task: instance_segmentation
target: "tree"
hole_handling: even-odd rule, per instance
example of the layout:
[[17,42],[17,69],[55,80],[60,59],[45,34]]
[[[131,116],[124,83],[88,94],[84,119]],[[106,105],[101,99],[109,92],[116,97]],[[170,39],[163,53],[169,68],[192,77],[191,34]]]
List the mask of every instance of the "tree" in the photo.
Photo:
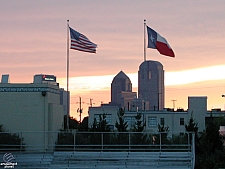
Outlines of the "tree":
[[106,114],[101,114],[103,115],[99,115],[99,120],[98,122],[96,118],[94,118],[94,121],[91,127],[90,131],[103,132],[109,132],[110,130],[108,123],[106,120]]
[[140,133],[143,132],[145,125],[146,127],[146,122],[144,122],[140,119],[142,119],[142,115],[143,114],[139,113],[135,116],[135,124],[131,127],[131,131],[133,132],[137,132],[138,133],[134,133],[131,138],[132,144],[146,144],[149,140],[148,141],[148,136],[146,134]]
[[163,125],[158,124],[158,132],[164,132],[168,133],[170,131],[168,126],[166,127]]
[[115,126],[119,132],[127,132],[127,128],[128,126],[127,122],[124,121],[124,109],[120,108],[118,113],[117,113],[119,121],[118,123],[116,120]]
[[[76,119],[70,116],[69,119],[69,129],[78,129],[79,123]],[[67,129],[67,115],[65,115],[64,118],[64,130]]]
[[[90,127],[90,131],[95,132],[101,132],[99,133],[95,133],[94,135],[94,133],[90,135],[90,142],[93,144],[100,144],[102,139],[103,139],[103,140],[104,144],[108,144],[110,141],[110,135],[108,133],[102,134],[104,132],[109,132],[110,130],[108,123],[106,120],[106,114],[101,114],[103,115],[99,115],[99,120],[98,122],[96,118],[94,118],[94,121],[91,128]],[[102,137],[103,135],[103,138]]]
[[199,141],[198,149],[196,149],[196,169],[203,169],[201,168],[208,169],[216,169],[220,168],[225,167],[225,160],[224,162],[225,156],[225,152],[223,144],[219,135],[219,127],[220,123],[217,122],[220,121],[212,117],[212,115],[211,114],[209,121],[203,134],[200,136]]
[[219,124],[217,124],[217,120],[215,119],[211,116],[208,124],[206,128],[205,134],[201,137],[201,141],[205,143],[203,145],[205,149],[204,152],[207,152],[205,151],[206,149],[209,154],[213,153],[217,150],[221,150],[225,147],[223,147],[223,141],[222,143],[218,130],[219,132]]
[[198,125],[193,118],[193,117],[191,113],[191,118],[189,119],[188,124],[185,124],[185,126],[186,132],[194,132],[196,135],[198,132]]
[[163,143],[164,144],[169,142],[169,140],[167,138],[168,132],[170,131],[168,126],[166,127],[163,125],[158,124],[158,132],[160,133],[161,137],[161,143]]
[[198,146],[199,142],[198,133],[198,125],[193,118],[192,114],[191,112],[191,116],[188,122],[188,124],[185,124],[185,128],[186,132],[188,132],[190,140],[191,143],[192,138],[192,134],[194,131],[195,135],[196,149],[200,148]]
[[136,132],[142,132],[143,131],[145,126],[146,126],[146,122],[144,122],[141,120],[142,116],[141,112],[140,114],[139,112],[135,117],[135,124],[131,127],[131,131]]
[[79,131],[88,131],[89,130],[88,123],[88,117],[84,117],[81,123],[78,128]]
[[[115,126],[117,128],[118,132],[127,132],[127,128],[128,126],[127,122],[124,121],[124,109],[120,108],[117,114],[118,116],[118,118],[119,122],[116,121]],[[128,138],[130,137],[126,136],[129,134],[123,133],[118,133],[120,134],[116,135],[116,140],[117,144],[128,144]]]
[[[5,131],[2,125],[0,125],[0,145],[4,145],[2,146],[0,146],[0,148],[7,149],[10,151],[17,150],[24,150],[23,138],[22,138],[17,134],[13,134]],[[20,146],[23,145],[23,147]]]

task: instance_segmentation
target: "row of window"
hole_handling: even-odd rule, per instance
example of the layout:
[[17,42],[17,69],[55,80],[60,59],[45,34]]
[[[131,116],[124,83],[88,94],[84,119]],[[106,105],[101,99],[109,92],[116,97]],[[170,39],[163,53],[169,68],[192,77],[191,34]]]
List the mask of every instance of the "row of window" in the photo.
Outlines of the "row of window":
[[[152,116],[148,117],[148,123],[147,123],[149,128],[152,128],[157,127],[158,123],[157,118],[156,116]],[[127,123],[129,126],[130,127],[134,125],[135,123],[135,117],[124,117],[124,121],[127,122]],[[111,116],[112,116],[110,113],[109,115],[105,115],[106,117],[105,116],[106,121],[108,124],[112,124],[112,120]],[[95,114],[94,117],[94,119],[95,117],[98,123],[100,120],[100,116],[102,119],[102,115],[98,114]],[[160,118],[160,125],[165,125],[165,118]],[[182,125],[183,127],[184,123],[184,118],[180,118],[180,125]]]
[[[158,123],[157,122],[157,117],[153,116],[155,117],[148,117],[148,126],[149,128],[156,127],[157,127]],[[160,118],[160,125],[165,125],[165,118]],[[182,125],[183,127],[184,123],[184,118],[180,118],[180,125]]]

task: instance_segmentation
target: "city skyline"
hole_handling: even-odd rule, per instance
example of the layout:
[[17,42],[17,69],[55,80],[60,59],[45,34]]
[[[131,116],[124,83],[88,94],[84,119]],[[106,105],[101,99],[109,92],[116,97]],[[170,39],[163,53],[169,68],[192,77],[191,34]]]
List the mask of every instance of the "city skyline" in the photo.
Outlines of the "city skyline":
[[87,104],[91,97],[97,106],[102,101],[107,104],[110,100],[110,84],[117,73],[122,69],[129,77],[133,85],[133,91],[137,93],[137,73],[138,67],[143,61],[144,56],[143,51],[144,45],[144,19],[146,19],[146,24],[168,40],[175,54],[175,58],[160,55],[157,50],[147,49],[147,60],[151,60],[158,61],[163,64],[165,72],[165,107],[172,107],[174,103],[170,100],[176,100],[176,107],[187,108],[187,95],[199,95],[208,97],[208,109],[214,108],[218,107],[224,109],[225,101],[221,96],[225,91],[225,63],[225,51],[224,47],[225,39],[225,32],[224,27],[225,21],[225,17],[224,13],[225,3],[219,0],[213,1],[205,1],[201,0],[196,2],[175,0],[171,2],[145,0],[138,2],[134,0],[110,1],[64,1],[54,0],[44,1],[26,1],[22,0],[18,2],[12,1],[0,1],[0,27],[1,31],[0,48],[0,70],[1,74],[10,74],[10,83],[31,83],[34,74],[54,74],[61,87],[66,88],[66,56],[67,20],[69,20],[70,27],[87,36],[90,40],[95,42],[98,46],[96,54],[91,54],[70,50],[70,78],[71,104],[71,115],[75,117],[79,117],[76,111],[79,106],[79,96],[83,98],[85,110],[83,117],[87,115]]

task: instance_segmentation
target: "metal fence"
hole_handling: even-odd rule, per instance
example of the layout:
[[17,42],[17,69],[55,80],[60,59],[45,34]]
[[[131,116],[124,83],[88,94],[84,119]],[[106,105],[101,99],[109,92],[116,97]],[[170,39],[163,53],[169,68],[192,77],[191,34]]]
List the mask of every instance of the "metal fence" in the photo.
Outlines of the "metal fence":
[[0,132],[0,151],[40,151],[44,152],[49,151],[141,151],[145,152],[164,151],[177,151],[192,152],[194,147],[194,133],[175,134],[169,133],[130,132],[80,132],[70,130],[72,131],[48,132],[20,132],[16,133]]

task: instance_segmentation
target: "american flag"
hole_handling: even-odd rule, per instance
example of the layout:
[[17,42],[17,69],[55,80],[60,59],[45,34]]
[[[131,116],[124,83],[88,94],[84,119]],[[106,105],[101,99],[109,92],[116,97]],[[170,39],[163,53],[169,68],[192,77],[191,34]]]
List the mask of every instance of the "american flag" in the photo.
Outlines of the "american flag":
[[78,50],[80,51],[92,53],[96,53],[96,51],[97,45],[92,42],[84,35],[80,33],[69,27],[70,31],[71,43],[71,45],[70,49]]

